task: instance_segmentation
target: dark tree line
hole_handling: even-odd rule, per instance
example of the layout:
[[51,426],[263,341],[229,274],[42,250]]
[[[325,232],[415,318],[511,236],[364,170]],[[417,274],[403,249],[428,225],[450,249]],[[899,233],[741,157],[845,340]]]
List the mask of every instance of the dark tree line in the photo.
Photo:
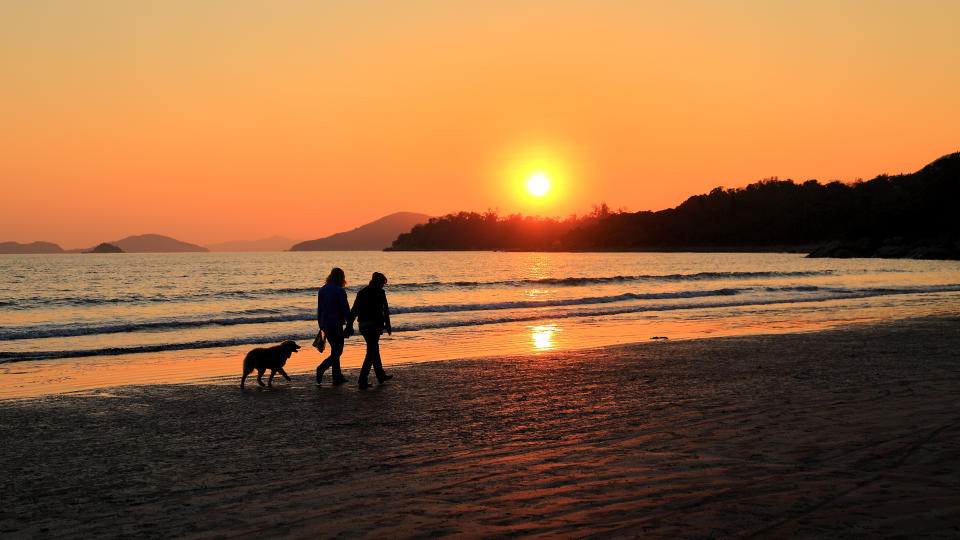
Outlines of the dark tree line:
[[[960,196],[960,152],[942,157],[915,173],[895,176],[881,175],[871,180],[845,184],[837,181],[824,184],[811,180],[798,184],[790,180],[767,179],[738,189],[717,188],[706,194],[693,196],[675,208],[654,212],[610,211],[606,205],[597,206],[591,214],[562,220],[511,215],[503,218],[492,212],[483,213],[463,212],[434,218],[395,239],[392,250],[655,250],[706,249],[782,249],[790,246],[805,247],[831,242],[875,251],[885,246],[932,246],[956,250],[960,220],[954,208]],[[904,252],[891,256],[909,256]]]
[[431,219],[425,224],[416,225],[410,232],[401,234],[391,245],[393,250],[553,250],[563,249],[560,239],[582,220],[574,217],[561,221],[549,218],[526,217],[516,214],[501,218],[495,211],[482,214],[471,212],[461,212]]

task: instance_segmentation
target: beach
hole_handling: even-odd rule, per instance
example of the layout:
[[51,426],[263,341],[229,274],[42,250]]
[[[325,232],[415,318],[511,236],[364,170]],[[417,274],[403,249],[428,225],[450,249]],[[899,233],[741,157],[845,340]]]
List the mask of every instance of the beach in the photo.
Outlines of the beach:
[[[604,348],[387,366],[396,378],[364,392],[351,385],[317,387],[309,374],[295,374],[291,383],[278,378],[273,389],[239,390],[237,375],[201,384],[137,385],[0,403],[0,436],[3,440],[0,533],[5,537],[216,537],[220,536],[365,537],[507,536],[688,537],[960,536],[960,317],[937,317],[862,324],[827,331],[678,341],[662,340]],[[346,371],[355,383],[357,369]]]

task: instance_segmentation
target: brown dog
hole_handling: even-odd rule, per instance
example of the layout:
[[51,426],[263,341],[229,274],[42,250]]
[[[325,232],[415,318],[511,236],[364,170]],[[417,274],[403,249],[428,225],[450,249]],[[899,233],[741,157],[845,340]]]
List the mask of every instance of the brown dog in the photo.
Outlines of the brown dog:
[[[258,372],[257,382],[261,386],[271,387],[274,374],[278,372],[288,381],[292,380],[282,368],[293,352],[297,352],[301,348],[295,341],[287,340],[278,345],[265,348],[255,348],[246,355],[243,362],[243,371],[240,388],[244,388],[245,380],[255,368]],[[262,376],[267,369],[271,370],[267,385],[262,382]]]

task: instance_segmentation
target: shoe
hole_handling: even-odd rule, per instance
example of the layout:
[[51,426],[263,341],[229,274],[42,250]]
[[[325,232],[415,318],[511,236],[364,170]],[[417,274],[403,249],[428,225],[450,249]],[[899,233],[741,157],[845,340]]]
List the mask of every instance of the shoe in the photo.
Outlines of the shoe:
[[318,365],[316,372],[316,383],[317,385],[321,385],[323,376],[323,372],[319,366]]
[[337,377],[339,378],[334,378],[333,383],[334,384],[336,385],[343,384],[349,381],[349,379],[345,377]]
[[393,375],[384,375],[382,378],[378,379],[378,383],[382,384],[383,383],[393,378]]
[[360,389],[364,389],[371,388],[373,385],[369,383],[365,382],[360,382],[362,383],[358,383],[359,390]]

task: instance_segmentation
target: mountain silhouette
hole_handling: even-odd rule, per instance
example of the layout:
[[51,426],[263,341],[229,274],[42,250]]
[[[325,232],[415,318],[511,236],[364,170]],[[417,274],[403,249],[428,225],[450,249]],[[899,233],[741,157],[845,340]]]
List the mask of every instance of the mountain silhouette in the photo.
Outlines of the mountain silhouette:
[[210,251],[217,252],[243,252],[266,251],[284,251],[289,250],[291,246],[297,242],[296,240],[280,236],[270,236],[272,237],[255,240],[242,240],[230,241],[212,244],[206,246]]
[[100,244],[91,250],[85,253],[125,253],[122,249],[112,244],[104,242]]
[[146,234],[127,237],[121,240],[108,242],[128,253],[174,252],[205,252],[210,251],[206,248],[201,246],[180,241],[166,236],[155,234]]
[[426,222],[430,219],[429,215],[409,212],[397,212],[381,218],[346,232],[337,233],[327,237],[298,243],[291,247],[290,251],[380,250],[390,246],[393,241],[402,233],[409,231],[415,226]]
[[22,243],[11,241],[6,242],[0,242],[0,254],[25,254],[48,253],[63,253],[64,251],[59,245],[50,242],[38,241],[30,243]]

